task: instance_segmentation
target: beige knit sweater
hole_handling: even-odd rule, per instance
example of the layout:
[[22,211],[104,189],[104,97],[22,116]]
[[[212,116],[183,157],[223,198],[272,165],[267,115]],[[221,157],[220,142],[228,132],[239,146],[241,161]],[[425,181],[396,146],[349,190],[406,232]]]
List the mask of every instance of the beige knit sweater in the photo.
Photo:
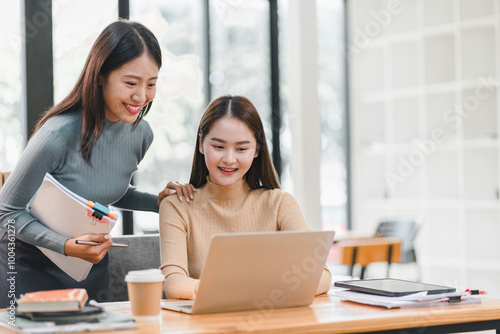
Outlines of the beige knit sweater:
[[[296,201],[293,196],[279,189],[270,190],[262,189],[251,190],[245,180],[243,180],[230,187],[222,187],[208,181],[205,185],[198,189],[194,199],[189,203],[178,201],[177,196],[169,196],[162,201],[160,208],[161,268],[166,277],[164,285],[164,290],[168,298],[194,299],[195,291],[208,250],[211,236],[216,233],[277,231],[294,230],[310,230]],[[316,294],[326,293],[329,289],[331,282],[331,274],[325,266]]]

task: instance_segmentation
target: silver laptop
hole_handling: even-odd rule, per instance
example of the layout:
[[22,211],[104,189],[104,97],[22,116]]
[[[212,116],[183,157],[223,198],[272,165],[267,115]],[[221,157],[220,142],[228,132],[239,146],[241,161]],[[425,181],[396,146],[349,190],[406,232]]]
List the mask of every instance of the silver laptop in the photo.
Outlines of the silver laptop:
[[217,234],[212,237],[210,247],[200,279],[199,289],[195,300],[171,301],[162,302],[162,308],[187,313],[198,314],[250,310],[263,310],[311,305],[333,240],[335,232],[331,231],[282,231],[280,232],[268,232]]

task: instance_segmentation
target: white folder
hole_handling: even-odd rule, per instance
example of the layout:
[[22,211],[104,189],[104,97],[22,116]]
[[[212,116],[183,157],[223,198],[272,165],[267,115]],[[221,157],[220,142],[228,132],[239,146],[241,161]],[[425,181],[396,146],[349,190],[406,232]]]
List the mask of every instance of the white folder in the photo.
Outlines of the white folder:
[[[50,174],[46,174],[41,186],[28,206],[28,211],[41,222],[54,231],[64,236],[72,238],[85,234],[91,233],[98,234],[109,233],[116,222],[117,216],[111,218],[94,210],[87,205],[88,201],[72,192],[57,181]],[[92,267],[92,263],[76,257],[67,256],[42,247],[37,246],[50,260],[71,277],[79,282],[85,279]]]

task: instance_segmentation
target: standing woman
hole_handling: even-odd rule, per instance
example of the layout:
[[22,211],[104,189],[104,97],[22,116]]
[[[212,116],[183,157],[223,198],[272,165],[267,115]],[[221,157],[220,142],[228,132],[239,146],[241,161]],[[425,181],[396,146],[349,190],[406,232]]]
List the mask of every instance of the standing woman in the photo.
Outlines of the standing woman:
[[[81,196],[106,205],[111,205],[128,210],[138,210],[158,212],[158,203],[168,194],[177,192],[177,196],[191,197],[194,190],[191,186],[170,182],[159,195],[141,192],[129,183],[153,140],[153,133],[149,125],[143,118],[150,110],[156,91],[156,83],[161,65],[161,51],[157,39],[143,24],[119,20],[106,27],[93,45],[77,83],[68,96],[57,105],[48,110],[39,121],[31,138],[18,163],[0,192],[0,308],[8,306],[13,298],[10,283],[14,283],[16,298],[26,292],[42,290],[79,287],[86,288],[90,298],[100,301],[107,300],[109,288],[108,258],[107,252],[112,243],[109,234],[88,234],[72,239],[55,232],[36,219],[26,210],[26,206],[41,184],[45,174],[49,173],[67,188]],[[75,281],[50,261],[36,246],[40,246],[59,253],[84,259],[95,264],[87,278],[81,282]],[[13,281],[8,268],[8,252],[15,253],[15,273]],[[88,240],[102,243],[97,246],[75,245],[75,239]],[[15,229],[15,250],[9,244],[7,229]]]

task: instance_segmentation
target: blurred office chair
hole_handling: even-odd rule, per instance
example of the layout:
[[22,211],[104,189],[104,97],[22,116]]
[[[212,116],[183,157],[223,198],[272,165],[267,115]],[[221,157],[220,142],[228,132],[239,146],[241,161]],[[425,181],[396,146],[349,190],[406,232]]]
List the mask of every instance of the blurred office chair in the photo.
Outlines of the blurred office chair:
[[394,262],[399,262],[401,251],[401,241],[399,238],[391,237],[371,237],[369,238],[356,238],[341,240],[335,243],[339,250],[339,264],[350,266],[349,276],[353,276],[354,267],[357,265],[361,265],[360,279],[364,279],[366,268],[370,263],[379,262],[387,262],[387,277],[389,274],[389,265]]
[[110,247],[109,252],[109,272],[110,276],[109,297],[110,301],[128,301],[128,295],[127,286],[124,279],[129,270],[137,270],[159,268],[161,263],[159,234],[148,234],[144,235],[128,235],[112,237],[113,242],[127,244],[128,248],[114,247]]
[[399,263],[415,263],[417,267],[417,276],[421,276],[418,269],[417,256],[415,251],[414,242],[421,224],[419,220],[401,219],[387,219],[380,222],[375,232],[375,236],[384,237],[395,237],[400,238],[402,242],[401,249],[401,257]]
[[412,220],[385,220],[380,222],[375,232],[375,236],[388,237],[396,237],[402,239],[402,252],[401,256],[400,263],[406,263],[417,262],[416,251],[415,253],[414,243],[418,230],[418,225],[416,221]]

